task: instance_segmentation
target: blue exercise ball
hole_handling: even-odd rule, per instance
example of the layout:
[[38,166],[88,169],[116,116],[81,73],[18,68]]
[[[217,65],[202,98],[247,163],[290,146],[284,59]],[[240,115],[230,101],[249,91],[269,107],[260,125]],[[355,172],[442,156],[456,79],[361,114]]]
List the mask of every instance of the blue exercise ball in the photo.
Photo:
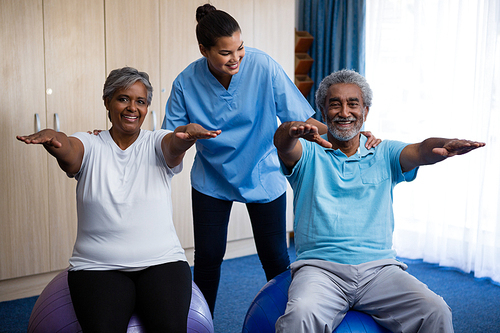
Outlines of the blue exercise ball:
[[[288,298],[288,291],[291,281],[291,272],[288,270],[269,281],[256,295],[249,308],[246,315],[243,326],[243,333],[275,333],[275,324],[277,320],[285,311]],[[332,333],[352,333],[356,332],[363,333],[391,333],[389,331],[375,322],[371,316],[361,312],[349,310],[341,323]]]
[[[28,333],[45,333],[50,332],[73,333],[83,332],[76,317],[72,303],[67,280],[67,270],[64,270],[55,277],[44,289],[38,298],[35,304],[29,319],[28,328]],[[188,314],[188,328],[187,332],[206,333],[214,333],[214,328],[210,311],[208,305],[201,292],[194,282],[192,284],[192,295],[189,313]],[[128,325],[127,333],[140,333],[145,332],[139,317],[134,314],[131,318]]]

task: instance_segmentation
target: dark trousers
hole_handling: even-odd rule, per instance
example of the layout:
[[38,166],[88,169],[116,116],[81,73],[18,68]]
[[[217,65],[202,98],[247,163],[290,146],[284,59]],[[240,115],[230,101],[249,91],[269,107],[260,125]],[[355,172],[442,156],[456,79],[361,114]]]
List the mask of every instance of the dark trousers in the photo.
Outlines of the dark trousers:
[[[192,203],[195,247],[194,256],[194,281],[202,292],[213,316],[216,298],[220,279],[221,266],[226,249],[227,233],[230,213],[233,202],[217,199],[203,194],[192,188]],[[247,203],[246,207],[250,217],[255,242],[258,255],[268,281],[286,270],[290,263],[286,241],[286,193],[273,201],[268,203]]]
[[187,329],[187,319],[190,305],[192,290],[191,270],[187,262],[180,261],[150,267],[137,272],[107,271],[68,271],[68,282],[74,309],[83,332],[126,332],[131,315],[136,312],[147,332],[180,332],[185,333]]

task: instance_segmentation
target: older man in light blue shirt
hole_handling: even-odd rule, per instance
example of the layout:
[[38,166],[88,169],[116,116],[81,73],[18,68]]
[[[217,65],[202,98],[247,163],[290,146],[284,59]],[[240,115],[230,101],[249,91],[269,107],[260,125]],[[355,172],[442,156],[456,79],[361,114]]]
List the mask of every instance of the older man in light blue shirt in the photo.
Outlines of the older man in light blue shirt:
[[453,332],[451,311],[443,299],[406,272],[406,265],[396,260],[396,254],[392,247],[394,220],[392,204],[394,186],[401,181],[410,181],[415,178],[419,166],[433,164],[455,155],[466,153],[485,144],[466,140],[431,138],[415,145],[394,141],[385,141],[368,151],[362,144],[367,140],[360,132],[371,105],[372,92],[364,77],[353,71],[343,70],[331,74],[322,81],[316,95],[316,102],[328,127],[328,134],[321,137],[315,126],[302,122],[288,122],[281,125],[276,132],[274,140],[283,171],[293,188],[295,217],[294,224],[297,259],[291,266],[292,280],[289,290],[289,299],[285,313],[276,323],[276,332],[333,332],[350,308],[370,314],[376,322],[394,332]]

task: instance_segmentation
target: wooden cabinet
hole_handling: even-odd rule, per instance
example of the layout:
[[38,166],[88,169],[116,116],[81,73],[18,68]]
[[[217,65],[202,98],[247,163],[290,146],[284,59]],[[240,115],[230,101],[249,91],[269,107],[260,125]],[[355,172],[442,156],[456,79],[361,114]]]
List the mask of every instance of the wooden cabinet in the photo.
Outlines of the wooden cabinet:
[[149,74],[151,84],[153,88],[153,99],[149,109],[149,113],[142,125],[142,129],[152,130],[161,128],[161,106],[164,102],[160,93],[160,50],[159,37],[160,31],[159,0],[126,0],[105,0],[106,41],[106,61],[107,75],[111,70],[127,66],[134,67]]
[[0,186],[1,195],[0,206],[0,280],[43,272],[50,269],[48,207],[49,201],[47,181],[47,153],[41,148],[29,147],[17,141],[15,136],[34,132],[38,122],[42,128],[46,126],[44,75],[42,1],[23,0],[17,1],[2,0],[0,15],[0,60],[3,87],[0,107],[1,121],[0,139],[1,137]]
[[[43,0],[45,55],[46,106],[47,126],[70,135],[78,131],[84,131],[96,128],[106,129],[107,114],[101,96],[106,73],[105,64],[104,0]],[[59,167],[55,158],[48,156],[48,169],[49,223],[51,271],[62,269],[68,266],[68,262],[76,237],[77,222],[76,209],[76,180],[68,177]],[[33,150],[45,150],[39,147],[28,147]]]
[[[43,1],[2,1],[2,69],[2,78],[6,85],[6,97],[0,108],[2,119],[3,159],[1,172],[3,193],[12,192],[7,196],[3,195],[1,223],[1,248],[0,280],[59,270],[67,267],[76,234],[76,219],[75,180],[68,178],[42,146],[26,145],[17,141],[15,135],[30,134],[41,128],[52,128],[70,135],[77,131],[106,127],[106,111],[100,98],[105,77],[104,0],[94,0],[83,2],[76,0],[47,0]],[[39,118],[39,125],[34,125],[35,113]]]
[[[160,128],[164,115],[164,110],[173,80],[186,66],[200,56],[195,34],[195,10],[206,0],[86,0],[0,0],[0,48],[1,77],[4,84],[0,113],[2,117],[0,135],[2,139],[0,169],[2,199],[0,203],[0,301],[38,294],[57,271],[67,267],[76,234],[76,215],[75,180],[69,178],[59,168],[56,161],[40,146],[26,145],[14,139],[16,135],[33,133],[38,128],[57,128],[69,135],[77,131],[109,128],[107,114],[101,98],[104,81],[110,70],[125,66],[132,66],[148,73],[154,89],[150,112],[143,126],[144,129]],[[291,0],[266,1],[262,0],[245,1],[213,0],[215,6],[232,14],[241,25],[245,45],[265,50],[284,67],[289,76],[293,77],[294,20],[295,2]],[[190,149],[184,161],[184,171],[173,179],[174,224],[192,265],[193,232],[192,228],[190,170],[196,149]],[[228,258],[255,252],[248,214],[244,205],[236,203],[233,208],[229,231]],[[291,200],[288,208],[291,216]],[[155,111],[155,122],[151,111]]]

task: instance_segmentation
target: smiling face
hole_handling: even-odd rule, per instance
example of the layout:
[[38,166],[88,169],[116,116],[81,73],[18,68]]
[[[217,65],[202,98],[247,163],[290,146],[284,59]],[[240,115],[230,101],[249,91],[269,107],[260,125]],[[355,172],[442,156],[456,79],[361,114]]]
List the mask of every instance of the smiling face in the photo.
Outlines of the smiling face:
[[347,84],[342,83],[336,84],[329,87],[325,103],[324,112],[323,116],[328,128],[329,134],[335,139],[339,141],[348,141],[356,137],[359,133],[366,118],[369,108],[364,106],[361,90],[356,84]]
[[112,123],[112,127],[110,131],[113,137],[124,136],[138,136],[140,131],[141,126],[148,112],[147,95],[147,90],[143,83],[137,80],[133,85],[126,89],[120,89],[116,91],[111,99],[107,98],[105,102],[106,109],[108,110],[110,119]]
[[211,72],[218,80],[222,84],[227,87],[225,83],[229,84],[231,77],[239,72],[241,61],[245,55],[245,51],[241,37],[241,33],[237,31],[230,37],[222,37],[218,39],[216,45],[207,50],[203,45],[199,45],[201,54],[207,58],[208,65]]

